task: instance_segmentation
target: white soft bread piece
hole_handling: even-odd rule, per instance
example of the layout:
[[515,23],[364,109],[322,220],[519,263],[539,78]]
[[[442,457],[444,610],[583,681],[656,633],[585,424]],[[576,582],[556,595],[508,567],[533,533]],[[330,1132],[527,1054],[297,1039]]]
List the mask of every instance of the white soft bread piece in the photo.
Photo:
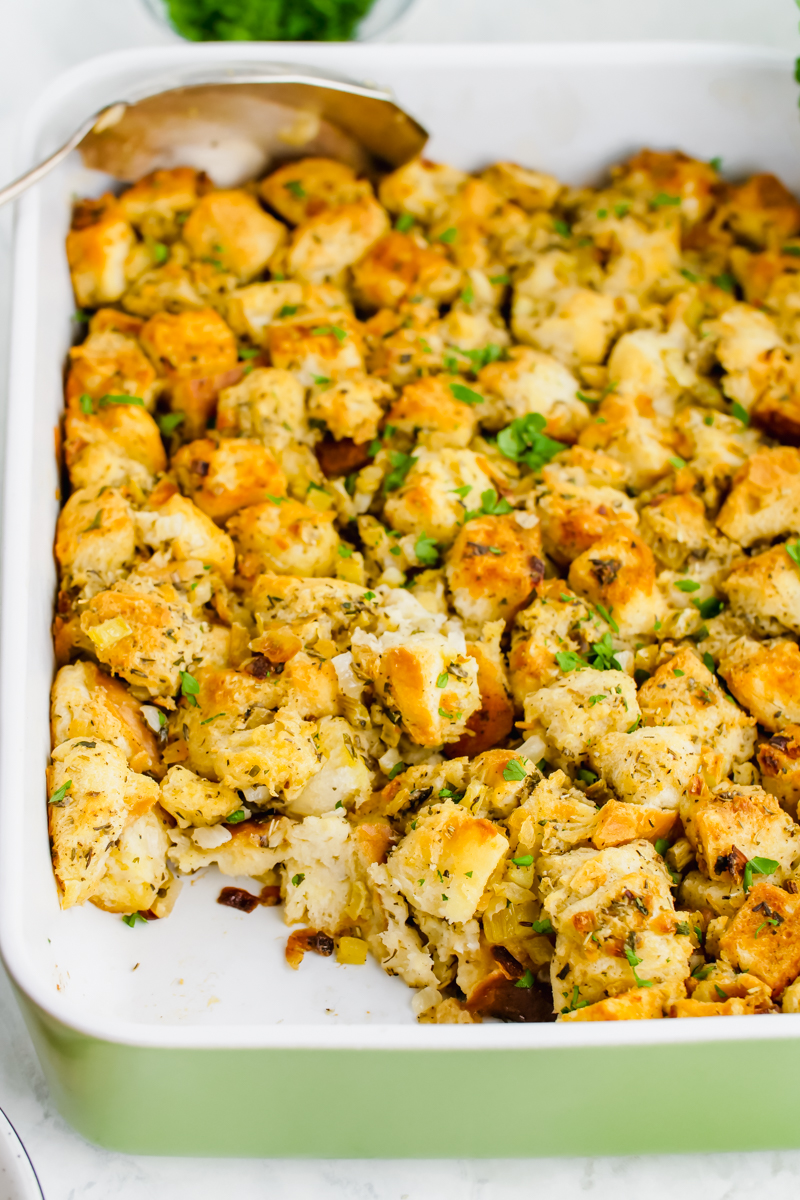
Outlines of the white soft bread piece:
[[501,863],[508,848],[508,841],[496,826],[484,819],[474,818],[451,801],[445,801],[416,822],[416,828],[410,831],[389,857],[386,867],[389,875],[412,907],[452,923],[468,921],[473,915],[489,879]]
[[539,863],[544,910],[557,932],[556,947],[550,970],[555,1012],[574,1009],[578,1001],[594,1002],[632,990],[641,978],[676,995],[683,995],[683,983],[688,975],[692,946],[690,937],[676,933],[677,920],[670,889],[670,880],[662,859],[647,840],[598,851],[580,848],[563,855],[543,857]]
[[588,406],[576,397],[580,385],[574,374],[553,356],[526,346],[517,346],[510,351],[507,360],[493,363],[483,368],[478,377],[481,388],[487,395],[487,402],[480,415],[482,423],[492,429],[499,428],[514,420],[532,413],[540,414],[546,421],[545,430],[547,435],[561,441],[573,442],[590,418]]
[[620,799],[631,804],[655,806],[676,811],[690,781],[699,769],[700,752],[691,727],[671,727],[639,728],[629,733],[610,732],[597,738],[589,748],[589,759],[592,769],[609,784]]
[[[142,712],[142,705],[121,682],[108,675],[91,662],[82,661],[60,668],[51,692],[51,734],[54,747],[74,738],[96,739],[113,745],[123,753],[132,770],[138,773],[149,773],[159,778],[164,770],[153,730]],[[151,713],[151,719],[159,720],[156,711]]]
[[170,767],[161,785],[160,805],[174,817],[180,828],[214,825],[242,808],[242,801],[236,791],[197,775],[180,765]]
[[482,495],[487,491],[496,492],[485,458],[467,449],[444,449],[436,453],[419,449],[414,455],[415,460],[401,486],[389,493],[384,509],[384,517],[395,530],[416,535],[420,530],[444,545],[452,544],[467,509],[479,507]]
[[577,765],[587,754],[590,746],[602,735],[614,732],[621,733],[636,725],[640,717],[635,684],[625,672],[614,670],[603,671],[590,668],[572,671],[556,682],[540,689],[525,699],[525,720],[527,725],[542,731],[548,744],[550,757],[560,766]]
[[322,759],[316,744],[317,722],[305,720],[287,708],[276,712],[273,720],[250,729],[236,730],[216,741],[210,757],[214,772],[222,783],[233,789],[264,785],[271,796],[289,800],[295,798],[322,767]]
[[515,857],[530,855],[536,860],[541,855],[563,854],[590,840],[597,824],[598,809],[579,790],[571,786],[571,782],[563,771],[555,771],[536,786],[530,797],[511,813],[507,825]]
[[55,553],[65,585],[99,591],[112,585],[132,567],[136,550],[136,527],[132,508],[123,490],[114,488],[81,488],[72,493],[60,514],[56,532]]
[[351,829],[341,809],[321,816],[309,816],[291,826],[288,832],[285,862],[285,919],[288,924],[303,923],[332,936],[350,923],[346,910],[351,897],[352,884],[355,880],[354,852],[350,836]]
[[229,535],[219,527],[189,499],[175,492],[162,502],[158,489],[149,499],[156,511],[141,510],[135,514],[135,521],[141,537],[146,544],[157,549],[169,549],[175,561],[197,560],[206,568],[210,566],[215,569],[226,583],[232,582],[235,558],[235,548]]
[[119,913],[148,912],[168,895],[176,885],[166,862],[171,840],[163,819],[156,806],[126,828],[109,852],[105,873],[90,898],[92,903],[105,911]]
[[158,800],[159,788],[155,781],[130,769],[122,751],[110,744],[96,739],[71,738],[52,751],[52,764],[48,769],[49,822],[54,869],[59,887],[59,897],[64,909],[88,900],[104,876],[111,849],[126,828],[149,811]]
[[317,747],[324,760],[322,767],[309,781],[302,790],[287,806],[287,813],[296,816],[321,816],[331,811],[356,807],[368,798],[372,787],[371,774],[358,748],[358,738],[353,728],[343,718],[327,716],[320,721],[317,739]]
[[[290,823],[285,817],[278,817],[262,821],[248,820],[230,828],[218,826],[214,829],[214,846],[203,847],[195,839],[191,831],[176,827],[169,831],[172,844],[169,853],[170,860],[181,873],[190,873],[202,867],[216,865],[222,874],[228,876],[247,876],[274,882],[273,868],[286,857],[286,836]],[[201,834],[202,840],[210,840]]]

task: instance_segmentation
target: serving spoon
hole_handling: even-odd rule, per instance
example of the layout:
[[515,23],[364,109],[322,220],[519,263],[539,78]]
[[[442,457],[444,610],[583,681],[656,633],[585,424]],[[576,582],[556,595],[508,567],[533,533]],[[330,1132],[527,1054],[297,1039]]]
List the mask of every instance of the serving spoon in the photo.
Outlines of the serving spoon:
[[42,162],[0,190],[0,205],[7,203],[43,178],[77,147],[87,167],[94,168],[123,181],[132,181],[155,169],[183,165],[206,171],[219,186],[235,186],[264,171],[273,161],[312,156],[333,157],[371,176],[382,166],[398,167],[418,154],[427,142],[427,131],[398,105],[390,91],[304,66],[260,64],[205,75],[176,87],[152,85],[140,94],[107,105],[87,119],[62,146]]

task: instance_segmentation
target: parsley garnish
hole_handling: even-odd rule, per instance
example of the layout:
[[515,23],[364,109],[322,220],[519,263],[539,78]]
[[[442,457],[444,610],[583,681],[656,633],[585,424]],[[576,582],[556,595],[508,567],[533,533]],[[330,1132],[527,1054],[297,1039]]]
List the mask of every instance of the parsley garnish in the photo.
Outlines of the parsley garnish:
[[278,312],[278,318],[284,318],[293,316],[298,312],[299,305],[293,305],[287,304],[282,306]]
[[[463,798],[466,792],[455,789],[448,784],[439,791],[438,797],[444,799],[452,799],[455,803],[459,803]],[[467,874],[470,878],[472,874],[471,872]]]
[[769,875],[776,871],[780,865],[778,861],[761,857],[754,857],[748,861],[744,868],[743,879],[743,886],[746,895],[752,887],[753,874]]
[[446,244],[452,244],[457,235],[457,229],[454,227],[450,227],[439,235],[437,240]]
[[87,394],[83,394],[80,398],[79,403],[81,411],[86,415],[92,415],[94,410],[91,396]]
[[691,973],[692,977],[702,981],[708,978],[714,968],[714,964],[708,964],[706,965],[698,966]]
[[637,987],[652,987],[652,981],[644,980],[639,977],[636,971],[636,967],[641,964],[642,960],[637,955],[635,951],[635,933],[631,932],[624,946],[624,950],[625,956],[632,970],[635,982]]
[[551,934],[555,932],[554,928],[549,918],[545,918],[538,921],[533,921],[531,924],[533,931],[538,934]]
[[505,285],[510,284],[510,277],[506,274],[501,274],[489,277],[489,282],[494,285]]
[[518,782],[526,778],[527,773],[524,765],[522,761],[518,759],[510,759],[507,763],[503,770],[503,779],[507,782]]
[[436,683],[436,688],[442,689],[446,687],[448,683],[449,679],[449,674],[446,670],[438,676]]
[[717,287],[733,295],[735,291],[735,280],[733,276],[727,273],[723,273],[714,277],[712,281]]
[[619,219],[624,218],[628,213],[631,207],[631,203],[621,203],[614,206],[614,210],[615,216]]
[[162,414],[157,417],[157,422],[163,436],[170,436],[185,419],[185,412],[174,412],[172,413]]
[[406,233],[414,226],[414,217],[409,213],[402,213],[397,218],[395,224],[395,229],[402,233]]
[[466,510],[464,517],[464,523],[482,515],[493,516],[504,515],[512,511],[512,505],[504,498],[498,498],[497,492],[493,489],[488,489],[481,493],[481,508],[477,510]]
[[[200,722],[200,725],[205,725],[210,723],[221,717],[226,716],[226,712],[220,712]],[[162,714],[159,713],[160,718]]]
[[663,856],[669,848],[669,841],[665,838],[660,838],[655,843],[655,850],[659,855]]
[[622,670],[621,665],[616,658],[610,635],[607,631],[600,639],[591,646],[590,652],[594,657],[590,660],[589,665],[598,670]]
[[181,689],[182,694],[191,706],[199,706],[196,697],[199,692],[199,686],[198,681],[188,672],[180,671]]
[[674,586],[686,594],[700,590],[701,584],[696,581],[685,579],[674,581]]
[[704,652],[702,660],[707,669],[715,674],[716,668],[714,660],[709,651]]
[[99,529],[103,513],[103,509],[97,511],[93,520],[91,523],[83,532],[88,532],[97,529]]
[[562,219],[556,217],[553,221],[553,226],[556,232],[562,237],[567,238],[571,236],[571,229],[568,223]]
[[619,628],[612,616],[613,608],[609,610],[603,605],[599,603],[595,606],[598,614],[612,629],[615,633],[619,634]]
[[790,558],[796,566],[800,567],[800,541],[793,542],[795,543],[787,542],[785,546],[786,551]]
[[97,401],[98,407],[102,407],[114,405],[135,405],[144,407],[144,402],[142,398],[135,396],[124,394],[106,394]]
[[469,305],[473,303],[474,299],[474,291],[471,283],[467,283],[466,287],[462,291],[460,297],[461,300],[464,304]]
[[709,165],[713,168],[712,169],[718,172],[722,169],[722,159],[720,156],[716,156],[709,161]]
[[122,921],[131,928],[135,927],[137,921],[141,921],[147,925],[147,919],[139,912],[135,912],[130,914],[122,916]]
[[494,343],[489,343],[480,349],[468,350],[458,350],[459,353],[470,360],[472,373],[476,374],[484,367],[502,358],[505,352],[500,346]]
[[67,792],[72,788],[72,781],[68,780],[58,788],[48,800],[48,804],[58,806],[62,806]]
[[541,413],[530,413],[524,417],[515,419],[497,434],[497,446],[503,455],[516,462],[524,462],[531,470],[536,471],[552,459],[554,455],[566,448],[564,444],[548,437],[542,433],[546,425],[546,420]]
[[454,398],[471,406],[475,406],[484,402],[484,398],[477,392],[463,384],[451,383],[449,386],[450,391]]
[[160,265],[166,262],[169,256],[169,248],[163,243],[157,242],[153,244],[152,251],[153,258],[158,265]]
[[225,824],[240,823],[246,819],[246,815],[243,809],[240,808],[225,818]]
[[414,546],[414,550],[419,562],[428,567],[433,567],[437,564],[439,557],[436,539],[430,537],[421,531],[416,540]]
[[677,470],[679,470],[686,467],[686,462],[681,457],[677,456],[673,456],[668,460],[673,467]]
[[515,982],[514,986],[518,988],[525,988],[529,989],[533,987],[534,982],[532,973],[529,968],[526,970],[519,980]]
[[692,600],[692,604],[697,608],[703,620],[709,620],[719,615],[725,607],[725,602],[717,597],[711,597],[705,600]]
[[732,415],[742,423],[743,425],[748,426],[750,422],[749,415],[742,405],[737,402],[733,402],[732,407]]
[[591,785],[597,781],[599,777],[597,774],[586,768],[580,768],[577,773],[579,779],[588,785]]
[[682,197],[668,194],[664,192],[660,192],[650,200],[650,206],[654,209],[671,206],[680,206]]
[[348,336],[347,331],[340,326],[336,325],[325,325],[315,327],[311,329],[312,336],[323,336],[334,335],[339,343],[343,342]]
[[340,542],[337,548],[338,556],[344,559],[351,557],[354,552],[354,548],[345,544]]
[[560,651],[555,654],[556,661],[561,671],[566,674],[574,670],[580,670],[590,665],[579,655],[573,651]]
[[533,855],[523,855],[512,858],[511,860],[514,865],[521,866],[529,866],[533,864]]
[[408,473],[416,460],[414,456],[397,451],[390,450],[388,454],[392,469],[388,474],[384,482],[384,488],[386,492],[398,489],[404,482]]
[[402,761],[398,761],[391,769],[388,773],[388,777],[391,782],[395,777],[406,769],[406,764]]
[[285,183],[284,186],[296,199],[304,199],[308,196],[299,180],[292,180]]
[[305,873],[296,873],[292,878],[291,882],[293,886],[298,887],[302,883],[305,878]]
[[676,923],[675,932],[678,935],[687,936],[691,936],[691,929],[688,922],[684,921]]

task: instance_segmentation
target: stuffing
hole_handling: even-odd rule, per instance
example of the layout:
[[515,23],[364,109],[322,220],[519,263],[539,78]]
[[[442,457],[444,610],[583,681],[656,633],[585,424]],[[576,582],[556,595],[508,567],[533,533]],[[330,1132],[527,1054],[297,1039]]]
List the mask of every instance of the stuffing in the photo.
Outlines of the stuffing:
[[466,522],[458,534],[447,556],[445,572],[454,607],[468,628],[478,629],[486,622],[500,619],[510,622],[519,610],[529,601],[531,594],[544,577],[544,567],[538,525],[526,529],[517,523],[515,513],[505,515],[476,517]]
[[563,678],[526,696],[524,705],[526,726],[542,733],[549,747],[548,755],[561,766],[577,765],[587,756],[589,749],[599,737],[611,733],[623,733],[636,725],[640,717],[635,685],[630,677],[622,671],[585,668],[572,671]]
[[798,801],[800,801],[800,726],[786,724],[780,733],[774,735],[759,746],[757,758],[763,788],[778,799],[784,809],[792,815],[796,817]]
[[112,329],[90,333],[85,342],[71,349],[65,396],[68,408],[85,412],[99,411],[109,396],[128,396],[135,398],[151,411],[161,387],[155,369],[134,338]]
[[722,654],[719,664],[719,673],[724,678],[733,694],[751,716],[767,729],[776,732],[786,725],[800,722],[800,650],[796,642],[782,639],[761,643],[744,636]]
[[173,456],[172,464],[179,483],[199,508],[215,521],[224,522],[240,509],[265,502],[272,496],[280,502],[286,492],[286,479],[274,457],[264,445],[256,439],[228,438],[217,441],[207,438],[184,444]]
[[769,540],[796,531],[800,526],[800,450],[792,447],[778,447],[762,450],[752,455],[733,477],[731,490],[717,517],[717,525],[728,537],[746,547],[758,541]]
[[305,158],[289,162],[263,179],[259,185],[259,192],[264,201],[285,220],[294,225],[326,209],[338,207],[373,194],[368,181],[357,179],[354,170],[348,165],[326,158]]
[[321,383],[312,389],[308,402],[308,419],[323,423],[334,439],[350,438],[358,444],[372,441],[378,434],[378,426],[383,416],[383,409],[378,401],[392,399],[395,390],[384,381],[364,374],[357,374],[350,377]]
[[227,529],[235,544],[240,574],[245,578],[252,578],[259,574],[270,573],[304,576],[329,576],[334,569],[339,538],[333,523],[335,513],[331,510],[320,512],[295,500],[278,497],[267,502],[242,508],[227,522]]
[[714,166],[676,151],[641,150],[598,187],[568,187],[527,163],[497,162],[474,174],[418,157],[373,183],[333,157],[286,158],[262,180],[223,190],[188,165],[155,171],[118,194],[76,201],[66,255],[81,319],[64,375],[65,415],[56,442],[68,478],[54,545],[57,574],[48,815],[59,900],[157,920],[170,914],[185,875],[204,869],[253,879],[290,926],[285,963],[296,970],[306,949],[351,965],[374,959],[414,991],[409,1014],[426,1024],[669,1019],[800,1011],[800,617],[800,267],[800,205],[772,175],[729,185]]
[[[409,463],[404,455],[387,477],[384,484],[389,491],[384,508],[385,517],[393,528],[403,533],[422,533],[445,546],[452,543],[471,503],[477,505],[488,492],[496,501],[496,494],[486,458],[470,450],[448,448],[436,453],[423,449],[412,455]],[[401,469],[406,472],[398,487],[394,481]],[[396,465],[391,457],[388,464]]]
[[122,751],[115,746],[98,740],[72,738],[60,744],[52,751],[52,765],[48,768],[49,824],[54,868],[62,907],[67,908],[89,899],[103,878],[112,848],[125,829],[151,810],[158,800],[159,788],[155,781],[130,769]]
[[177,691],[185,674],[190,673],[194,657],[201,654],[202,641],[200,627],[194,619],[190,605],[170,583],[159,584],[144,578],[130,577],[93,597],[80,619],[81,629],[92,642],[98,659],[114,673],[121,675],[133,686],[143,689],[151,696],[167,698]]
[[554,356],[524,346],[511,349],[506,358],[483,367],[478,376],[479,383],[487,398],[487,408],[481,412],[481,420],[490,428],[497,428],[532,413],[538,413],[546,419],[544,431],[549,437],[566,442],[573,442],[589,420],[589,407],[578,397],[579,385],[575,375]]
[[194,207],[183,227],[182,236],[195,258],[209,261],[220,270],[228,270],[237,276],[240,281],[247,282],[262,272],[286,238],[285,226],[262,210],[253,196],[242,190],[208,191]]
[[627,524],[633,529],[639,520],[634,503],[622,490],[614,487],[589,483],[586,471],[579,467],[556,461],[542,468],[542,483],[537,492],[536,512],[539,517],[543,544],[549,556],[557,563],[567,565],[587,551],[614,526]]
[[161,916],[162,912],[152,912],[176,886],[167,864],[167,855],[170,848],[170,837],[157,808],[149,811],[125,828],[107,856],[105,873],[90,897],[92,903],[106,912],[125,913],[141,912]]
[[755,721],[726,696],[714,675],[691,648],[684,647],[657,668],[651,677],[643,683],[638,693],[643,725],[650,727],[682,727],[688,730],[697,744],[705,744],[722,755],[723,775],[727,775],[734,764],[744,762],[751,757],[755,746]]
[[613,618],[622,636],[651,633],[659,620],[665,615],[665,604],[656,583],[655,563],[652,551],[627,523],[618,523],[610,528],[571,563],[568,579],[573,590],[597,607],[600,603]]
[[466,447],[475,435],[478,419],[476,407],[457,398],[458,389],[464,386],[458,376],[430,375],[405,385],[400,396],[392,405],[387,414],[387,423],[396,430],[415,438],[420,446],[433,450]]
[[726,883],[729,887],[743,883],[746,893],[756,873],[782,883],[800,860],[800,829],[774,798],[759,787],[738,785],[726,781],[710,790],[699,778],[681,800],[680,813],[686,835],[696,850],[699,869],[710,881]]
[[136,527],[130,503],[123,490],[111,487],[79,489],[73,492],[61,512],[56,529],[55,554],[66,587],[84,588],[91,585],[95,591],[110,586],[133,566],[136,548]]
[[545,899],[542,906],[556,930],[556,948],[550,969],[555,1011],[560,1014],[575,1010],[581,1000],[590,1004],[617,996],[648,983],[672,996],[683,995],[683,983],[690,973],[689,962],[693,949],[691,939],[676,932],[678,923],[670,890],[670,881],[662,861],[648,840],[597,850],[580,848],[561,855],[544,856],[539,862]]
[[785,543],[735,564],[722,585],[722,591],[728,598],[732,611],[744,617],[759,635],[782,634],[787,630],[800,635],[800,573]]
[[314,284],[339,281],[346,269],[359,261],[376,242],[388,232],[389,221],[384,209],[370,196],[352,202],[327,209],[306,218],[297,225],[291,236],[286,258],[288,273],[302,281]]
[[118,301],[127,287],[129,262],[135,251],[136,237],[134,230],[112,195],[107,194],[96,201],[86,201],[78,204],[73,214],[72,227],[66,238],[66,253],[76,300],[80,306],[95,307]]
[[676,812],[690,782],[699,769],[700,751],[692,737],[692,726],[683,728],[666,726],[653,728],[639,728],[629,733],[611,732],[602,735],[592,742],[589,752],[589,761],[593,771],[608,783],[620,800],[630,805],[643,805]]
[[407,298],[427,298],[439,304],[453,301],[462,283],[462,272],[448,260],[442,247],[430,247],[422,240],[394,230],[376,242],[353,268],[354,298],[361,309],[374,310],[397,305]]

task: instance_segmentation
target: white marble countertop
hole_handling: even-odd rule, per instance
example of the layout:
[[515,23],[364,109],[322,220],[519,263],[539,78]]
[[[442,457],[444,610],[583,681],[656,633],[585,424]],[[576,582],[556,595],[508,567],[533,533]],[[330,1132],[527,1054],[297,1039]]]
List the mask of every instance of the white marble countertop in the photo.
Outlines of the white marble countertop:
[[[26,1144],[48,1200],[110,1200],[214,1200],[224,1192],[242,1200],[413,1200],[510,1200],[525,1196],[562,1200],[584,1195],[600,1200],[646,1197],[652,1200],[746,1200],[758,1194],[795,1195],[800,1189],[800,1152],[604,1159],[381,1161],[215,1160],[138,1158],[100,1150],[84,1142],[57,1115],[11,991],[0,966],[0,1102]],[[791,0],[422,0],[388,36],[391,41],[616,40],[646,39],[738,41],[800,50],[797,9]],[[5,0],[0,48],[0,181],[12,174],[11,153],[17,124],[28,103],[61,71],[94,55],[134,45],[157,45],[172,37],[147,15],[139,0]],[[0,361],[5,362],[8,319],[8,254],[11,230],[10,212],[0,213]],[[4,369],[0,374],[0,402],[5,400]]]

